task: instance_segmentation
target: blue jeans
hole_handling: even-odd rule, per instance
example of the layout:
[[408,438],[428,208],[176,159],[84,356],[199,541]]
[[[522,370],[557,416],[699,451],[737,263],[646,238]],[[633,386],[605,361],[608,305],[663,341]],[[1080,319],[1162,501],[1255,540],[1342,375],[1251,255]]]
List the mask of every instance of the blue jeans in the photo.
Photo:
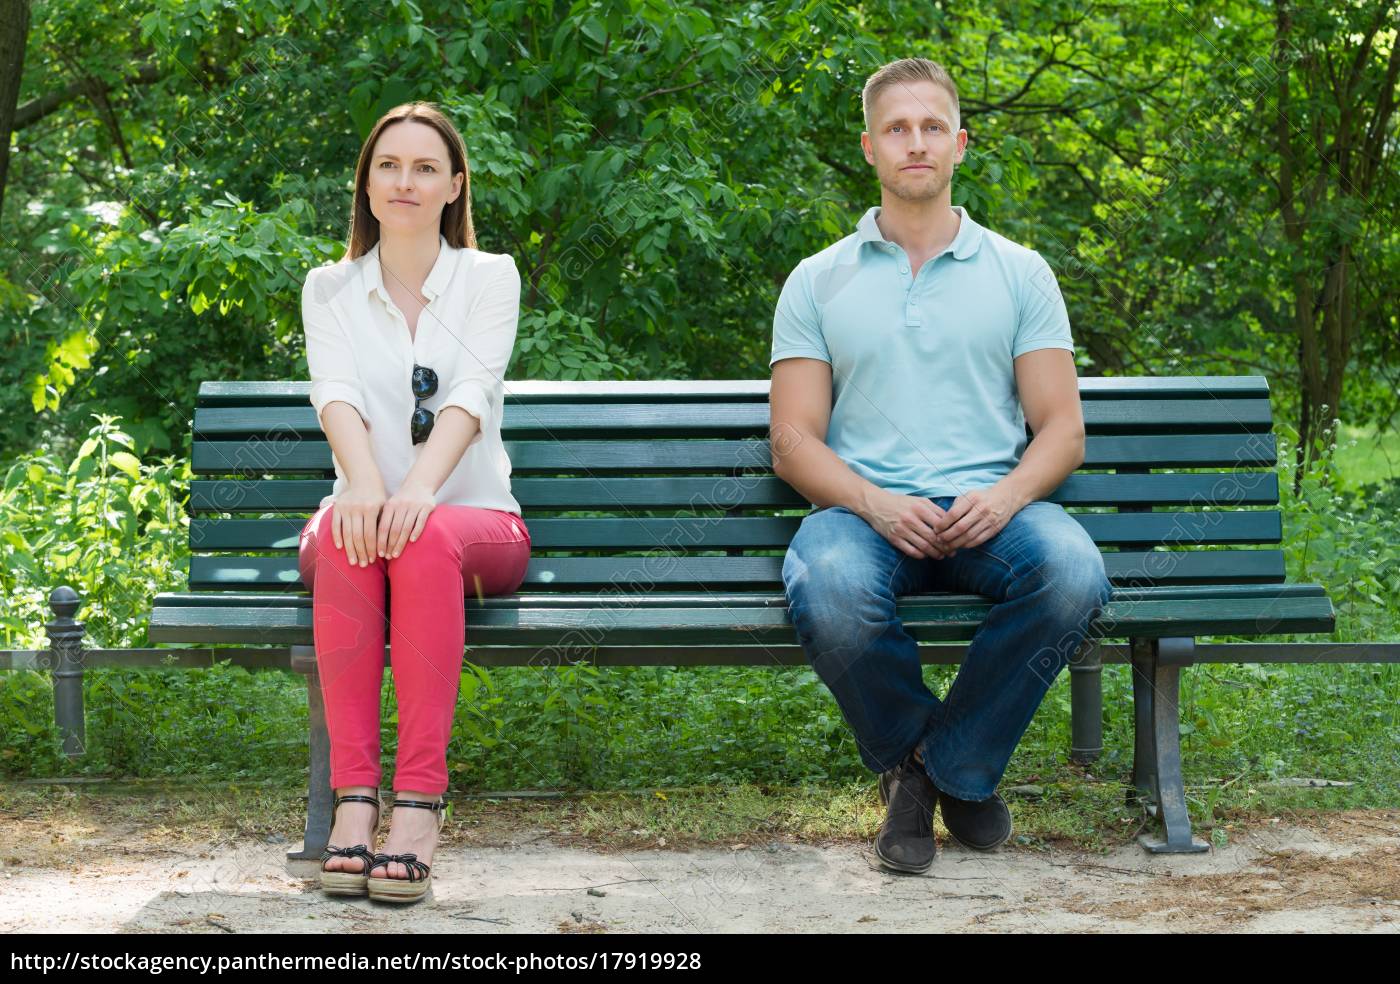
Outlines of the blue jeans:
[[[976,546],[959,548],[948,558],[912,558],[891,544],[861,517],[842,506],[823,507],[807,514],[790,544],[782,567],[790,618],[810,664],[830,690],[855,736],[863,763],[875,772],[890,770],[920,743],[925,768],[935,785],[955,798],[981,801],[992,796],[1019,741],[1056,676],[1071,660],[1112,594],[1101,553],[1085,529],[1058,504],[1039,499],[1018,511],[998,534]],[[981,594],[995,603],[971,639],[962,666],[942,701],[924,684],[917,645],[896,614],[896,595],[933,591]],[[956,497],[943,495],[929,500],[947,511]]]

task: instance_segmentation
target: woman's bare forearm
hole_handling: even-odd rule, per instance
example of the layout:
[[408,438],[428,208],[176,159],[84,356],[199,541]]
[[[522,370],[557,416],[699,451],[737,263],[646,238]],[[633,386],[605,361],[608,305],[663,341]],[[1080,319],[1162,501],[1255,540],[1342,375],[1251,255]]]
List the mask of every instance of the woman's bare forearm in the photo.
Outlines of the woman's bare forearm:
[[358,411],[351,405],[343,401],[333,401],[324,407],[322,417],[325,432],[332,449],[344,472],[348,483],[357,486],[382,487],[383,480],[373,456],[367,428]]
[[456,467],[480,428],[478,419],[459,406],[445,406],[437,415],[434,425],[422,452],[405,478],[405,485],[412,483],[419,484],[434,496]]

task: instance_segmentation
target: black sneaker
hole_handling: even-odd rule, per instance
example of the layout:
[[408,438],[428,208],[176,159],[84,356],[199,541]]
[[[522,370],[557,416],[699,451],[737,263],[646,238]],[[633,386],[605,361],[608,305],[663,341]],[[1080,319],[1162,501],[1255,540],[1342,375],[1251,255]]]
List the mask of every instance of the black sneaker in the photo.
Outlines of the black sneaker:
[[1012,824],[1010,811],[998,793],[983,801],[971,801],[958,799],[939,789],[938,798],[943,814],[943,822],[950,835],[961,845],[978,851],[989,851],[1006,842],[1012,834]]
[[934,860],[936,849],[932,828],[933,814],[937,806],[938,791],[911,753],[898,766],[881,775],[879,784],[882,800],[887,802],[887,814],[875,839],[875,854],[885,869],[903,873],[921,873],[928,870]]

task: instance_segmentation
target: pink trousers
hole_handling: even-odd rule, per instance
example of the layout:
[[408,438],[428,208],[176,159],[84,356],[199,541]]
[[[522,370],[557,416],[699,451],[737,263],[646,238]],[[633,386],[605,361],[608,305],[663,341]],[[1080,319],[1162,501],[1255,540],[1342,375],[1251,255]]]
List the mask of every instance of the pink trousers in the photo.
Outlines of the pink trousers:
[[521,517],[506,511],[458,505],[438,505],[430,512],[418,540],[407,542],[397,558],[377,558],[364,567],[349,562],[345,550],[336,548],[332,532],[333,501],[320,508],[308,521],[299,539],[299,568],[303,583],[313,596],[314,643],[329,732],[331,787],[380,786],[380,702],[386,629],[386,582],[390,657],[399,715],[394,790],[437,794],[447,791],[446,750],[452,726],[465,647],[465,597],[510,594],[523,582],[530,554],[530,535]]

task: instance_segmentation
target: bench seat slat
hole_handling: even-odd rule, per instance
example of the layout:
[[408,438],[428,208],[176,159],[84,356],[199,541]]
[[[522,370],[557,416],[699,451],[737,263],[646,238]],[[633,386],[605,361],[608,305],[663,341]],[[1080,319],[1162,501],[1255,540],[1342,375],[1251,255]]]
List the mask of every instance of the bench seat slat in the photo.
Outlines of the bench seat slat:
[[[509,595],[464,599],[468,611],[490,608],[579,608],[616,606],[625,602],[628,606],[659,607],[726,607],[735,606],[786,607],[786,599],[781,590],[724,592],[704,591],[650,592],[643,594],[572,592],[565,594],[550,592],[520,592]],[[1325,588],[1319,584],[1288,584],[1255,583],[1132,587],[1120,586],[1114,587],[1114,598],[1124,599],[1189,600],[1195,598],[1237,598],[1326,597]],[[311,595],[304,593],[189,592],[161,592],[155,597],[155,607],[240,608],[244,607],[309,608],[314,604]],[[931,593],[927,597],[974,599],[978,596]]]
[[[755,606],[634,607],[625,604],[611,608],[496,608],[475,610],[468,631],[468,645],[576,646],[585,631],[590,644],[715,645],[718,633],[736,645],[796,643],[786,608]],[[1332,607],[1326,596],[1298,596],[1280,592],[1276,597],[1163,599],[1114,596],[1104,611],[1098,631],[1113,632],[1111,637],[1181,635],[1325,632],[1332,628]],[[258,640],[266,645],[311,645],[311,607],[209,608],[165,606],[154,610],[149,633],[154,641],[207,643]],[[992,608],[989,601],[965,597],[904,596],[896,607],[907,629],[921,642],[969,639]]]

